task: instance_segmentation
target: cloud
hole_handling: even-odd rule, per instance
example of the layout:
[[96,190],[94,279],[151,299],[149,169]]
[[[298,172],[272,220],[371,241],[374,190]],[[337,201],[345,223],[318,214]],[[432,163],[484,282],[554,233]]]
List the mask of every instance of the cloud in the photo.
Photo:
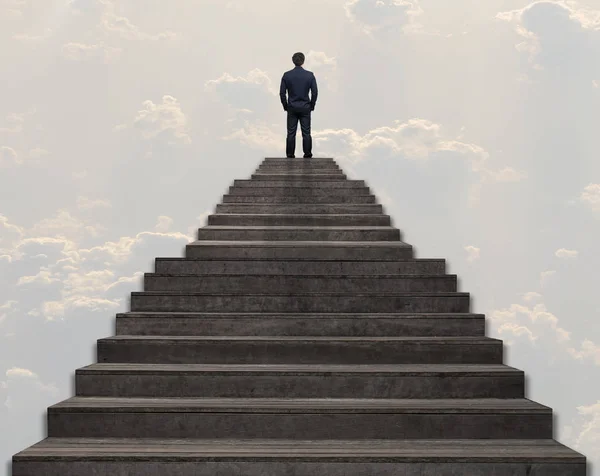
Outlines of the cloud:
[[549,311],[541,301],[536,303],[532,301],[540,301],[542,296],[538,293],[533,292],[524,294],[524,300],[532,303],[527,305],[517,304],[512,304],[507,308],[498,309],[491,312],[490,321],[498,334],[508,334],[518,337],[525,337],[530,344],[547,347],[549,352],[555,354],[559,350],[576,361],[583,363],[590,363],[596,366],[600,366],[600,347],[587,337],[578,346],[572,341],[571,332],[560,326],[558,317]]
[[157,224],[155,227],[155,231],[162,232],[167,232],[171,227],[173,223],[173,219],[167,216],[160,216],[159,215]]
[[73,61],[96,60],[100,60],[104,63],[109,63],[119,58],[124,49],[108,46],[101,42],[98,44],[87,44],[75,42],[70,42],[63,45],[62,50],[63,56],[68,59]]
[[156,139],[164,139],[167,144],[172,145],[187,145],[193,143],[188,128],[188,119],[177,99],[169,95],[163,95],[161,103],[157,104],[150,100],[143,101],[143,109],[138,111],[131,125],[122,124],[115,127],[116,131],[132,128],[139,131],[142,138],[148,141]]
[[563,248],[556,250],[555,255],[559,258],[575,258],[579,255],[577,250],[570,250]]
[[76,205],[78,209],[83,210],[91,209],[96,208],[109,208],[112,206],[108,200],[92,200],[86,197],[82,196],[78,196],[76,200]]
[[578,451],[587,456],[589,460],[594,458],[600,445],[600,400],[597,400],[595,403],[577,406],[578,416],[572,419],[571,424],[566,427],[566,433],[565,442]]
[[72,13],[80,16],[82,15],[94,18],[103,32],[109,35],[113,35],[125,40],[136,41],[158,41],[179,39],[179,35],[175,32],[168,30],[153,34],[148,33],[144,31],[127,17],[122,14],[117,12],[117,3],[113,0],[71,0],[69,4]]
[[365,34],[370,35],[376,32],[396,31],[400,26],[405,33],[418,32],[422,31],[422,25],[418,23],[418,19],[423,13],[419,0],[349,0],[344,5],[345,12],[348,19],[359,27]]
[[544,287],[556,274],[556,270],[547,270],[540,273],[540,286]]
[[480,248],[470,245],[464,247],[465,251],[467,251],[468,255],[467,260],[470,263],[474,262],[480,258]]
[[22,162],[17,153],[13,148],[6,146],[0,146],[0,165],[8,165],[21,164]]
[[4,402],[4,406],[13,411],[28,409],[32,401],[41,398],[55,398],[58,394],[58,388],[52,383],[48,384],[44,383],[36,373],[26,368],[12,367],[5,371],[6,380],[0,382],[0,389],[5,397]]
[[244,76],[239,76],[235,77],[228,73],[224,73],[218,78],[205,81],[205,91],[214,95],[235,110],[247,110],[254,114],[271,110],[274,106],[278,104],[279,84],[275,86],[266,72],[255,67]]
[[28,116],[32,116],[36,112],[36,108],[32,108],[26,112],[20,113],[11,113],[6,116],[4,122],[8,125],[6,126],[0,127],[0,133],[5,133],[14,134],[23,132],[25,123]]
[[582,192],[579,197],[580,201],[586,204],[594,211],[600,211],[600,184],[591,183],[586,186]]
[[600,31],[600,10],[592,10],[577,6],[575,2],[558,0],[541,0],[532,2],[524,8],[497,13],[496,19],[508,22],[514,25],[516,31],[524,40],[516,45],[517,50],[528,54],[528,58],[531,65],[537,70],[553,67],[573,69],[575,61],[578,67],[588,69],[590,60],[594,56],[585,37],[586,34]]
[[531,302],[538,301],[542,298],[542,294],[535,292],[528,292],[523,294],[523,300],[527,302]]

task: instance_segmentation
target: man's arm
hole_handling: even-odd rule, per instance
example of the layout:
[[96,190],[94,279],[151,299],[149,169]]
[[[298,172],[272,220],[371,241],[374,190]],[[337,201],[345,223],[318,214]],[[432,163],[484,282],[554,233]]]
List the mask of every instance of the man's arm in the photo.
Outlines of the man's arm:
[[282,105],[284,110],[287,111],[288,105],[286,95],[286,89],[285,76],[283,76],[281,80],[280,91],[280,97]]
[[313,75],[310,88],[311,94],[311,110],[314,110],[316,103],[316,102],[318,95],[318,90],[315,76]]

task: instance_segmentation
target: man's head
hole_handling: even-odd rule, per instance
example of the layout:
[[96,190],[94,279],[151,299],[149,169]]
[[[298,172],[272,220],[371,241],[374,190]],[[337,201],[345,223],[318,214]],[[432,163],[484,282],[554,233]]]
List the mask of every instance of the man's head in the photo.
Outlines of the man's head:
[[305,60],[305,56],[303,53],[299,52],[298,52],[293,55],[292,60],[295,66],[301,66],[303,65]]

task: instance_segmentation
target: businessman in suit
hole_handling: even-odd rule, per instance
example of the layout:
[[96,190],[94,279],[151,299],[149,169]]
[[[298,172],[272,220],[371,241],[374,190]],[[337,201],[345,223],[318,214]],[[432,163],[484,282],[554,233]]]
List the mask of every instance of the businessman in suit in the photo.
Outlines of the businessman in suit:
[[[318,93],[316,80],[313,73],[302,68],[305,58],[303,53],[299,52],[294,54],[292,58],[295,68],[284,73],[281,81],[280,92],[280,96],[284,111],[287,111],[287,124],[286,157],[295,158],[296,137],[298,121],[300,123],[304,158],[312,158],[311,111],[314,111]],[[310,100],[308,95],[309,89],[311,93]],[[288,94],[288,98],[286,100],[286,90]]]

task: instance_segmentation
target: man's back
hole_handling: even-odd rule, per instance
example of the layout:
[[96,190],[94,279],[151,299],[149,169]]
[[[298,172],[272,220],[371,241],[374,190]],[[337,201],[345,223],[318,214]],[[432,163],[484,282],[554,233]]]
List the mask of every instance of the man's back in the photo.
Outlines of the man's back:
[[[309,108],[313,111],[315,106],[318,92],[315,76],[312,72],[306,70],[300,66],[296,66],[295,68],[284,73],[281,83],[280,94],[282,103],[285,107],[286,105],[292,108],[305,109]],[[288,97],[286,101],[286,89],[288,93]],[[311,91],[311,97],[307,94]]]

